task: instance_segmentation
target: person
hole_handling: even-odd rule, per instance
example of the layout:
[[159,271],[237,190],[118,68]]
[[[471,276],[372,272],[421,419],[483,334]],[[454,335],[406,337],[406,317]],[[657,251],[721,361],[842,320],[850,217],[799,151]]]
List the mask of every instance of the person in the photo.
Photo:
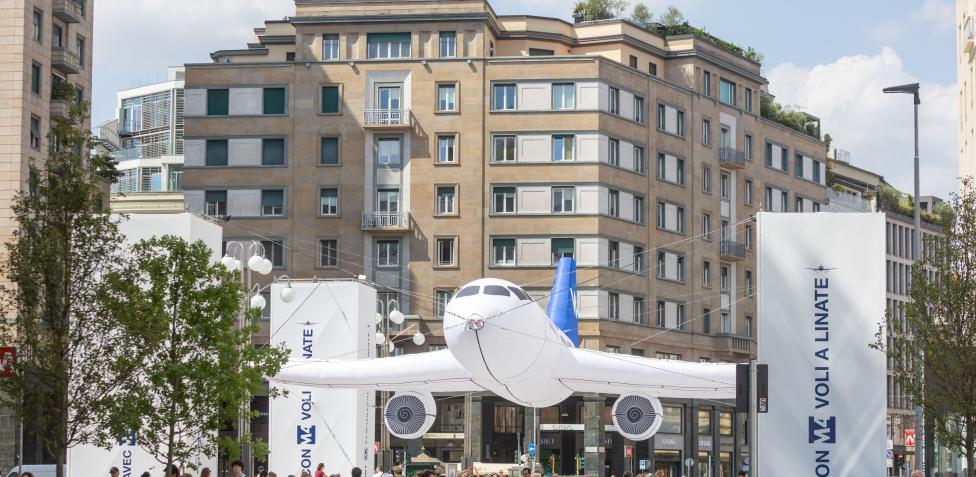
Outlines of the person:
[[108,474],[112,477],[119,477],[119,474],[120,472],[118,468],[113,466],[110,470]]
[[740,470],[737,474],[737,477],[746,477],[747,475],[745,471],[744,470]]
[[351,470],[351,477],[362,477],[362,469],[358,467],[353,467]]
[[151,477],[151,476],[150,472],[146,471],[141,474],[141,477]]
[[231,463],[231,476],[234,477],[247,477],[243,472],[244,467],[244,463],[240,460],[236,460]]
[[277,474],[274,472],[270,471],[267,473],[267,477],[277,477]]
[[27,471],[29,472],[24,472],[20,474],[20,477],[34,477],[34,476],[31,472]]
[[208,467],[204,467],[201,471],[200,477],[211,477],[211,469]]
[[555,472],[554,471],[551,475],[551,477],[559,477],[559,475]]
[[182,474],[179,469],[175,464],[171,466],[169,474],[169,477],[181,477]]
[[304,470],[304,468],[301,472],[301,477],[312,477],[310,472],[308,470]]
[[911,477],[924,477],[924,473],[923,472],[919,470],[916,470],[912,472]]
[[521,470],[521,476],[524,477],[528,477],[531,475],[531,471],[530,468],[527,467],[523,467]]
[[320,462],[317,466],[314,475],[314,477],[326,477],[326,474],[324,470],[324,463]]

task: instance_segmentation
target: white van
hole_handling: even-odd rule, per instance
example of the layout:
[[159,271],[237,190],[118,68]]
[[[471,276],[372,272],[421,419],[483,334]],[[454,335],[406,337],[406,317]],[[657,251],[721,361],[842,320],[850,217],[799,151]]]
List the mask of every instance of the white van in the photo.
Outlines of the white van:
[[22,466],[22,470],[15,466],[10,471],[5,477],[17,477],[19,472],[30,472],[35,477],[56,477],[56,466],[52,464],[49,465],[26,465]]

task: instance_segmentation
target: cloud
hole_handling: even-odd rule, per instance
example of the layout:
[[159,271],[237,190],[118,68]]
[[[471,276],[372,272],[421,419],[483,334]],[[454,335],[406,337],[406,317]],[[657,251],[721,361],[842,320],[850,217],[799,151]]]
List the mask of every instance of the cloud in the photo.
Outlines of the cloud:
[[889,45],[901,39],[904,33],[904,28],[902,24],[892,21],[886,21],[870,27],[867,31],[868,37],[873,41],[880,44]]
[[[831,63],[806,67],[788,63],[777,65],[769,70],[770,90],[782,104],[793,105],[821,118],[823,131],[832,135],[834,147],[852,151],[854,165],[879,173],[902,191],[911,191],[913,182],[913,128],[912,103],[909,95],[886,95],[880,90],[887,86],[916,82],[917,78],[906,70],[897,52],[890,48],[883,48],[878,54],[841,57]],[[958,152],[958,108],[955,85],[921,82],[920,131],[921,184],[923,194],[932,194],[948,198],[948,194],[956,190]]]
[[952,30],[955,24],[955,19],[956,11],[953,2],[942,0],[926,0],[922,7],[914,12],[912,16],[914,20],[929,23],[933,25],[941,31],[947,31]]

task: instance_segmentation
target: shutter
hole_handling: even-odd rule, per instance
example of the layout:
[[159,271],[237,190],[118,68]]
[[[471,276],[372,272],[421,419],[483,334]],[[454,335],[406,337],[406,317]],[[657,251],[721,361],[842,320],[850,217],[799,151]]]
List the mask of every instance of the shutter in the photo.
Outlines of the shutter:
[[339,86],[324,86],[322,89],[322,113],[339,113]]
[[263,114],[285,114],[285,88],[264,88],[263,107]]
[[339,143],[338,138],[332,137],[328,137],[326,138],[322,138],[321,143],[321,151],[320,164],[339,164]]
[[206,153],[205,162],[206,166],[226,166],[228,162],[228,140],[206,140]]
[[264,139],[262,146],[262,165],[283,165],[285,161],[284,156],[284,152],[285,148],[284,139]]
[[225,89],[211,89],[207,91],[207,115],[227,115],[229,110],[229,90]]

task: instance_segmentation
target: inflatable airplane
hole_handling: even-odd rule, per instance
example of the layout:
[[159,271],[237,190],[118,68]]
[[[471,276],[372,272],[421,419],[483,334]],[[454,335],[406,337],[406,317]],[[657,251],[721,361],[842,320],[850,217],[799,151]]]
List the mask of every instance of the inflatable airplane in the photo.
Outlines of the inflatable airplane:
[[520,287],[504,280],[489,278],[476,280],[462,287],[446,305],[443,328],[448,349],[379,359],[306,361],[285,365],[273,381],[285,384],[344,389],[371,389],[396,392],[384,409],[384,421],[392,434],[409,440],[422,436],[433,424],[436,410],[432,392],[470,392],[489,391],[515,403],[529,407],[548,407],[559,403],[575,392],[620,394],[611,411],[613,422],[621,434],[632,440],[644,440],[652,436],[664,422],[659,397],[681,398],[730,399],[735,397],[735,365],[661,360],[578,348],[579,340],[576,310],[576,271],[573,259],[563,258],[558,264],[547,313]]

